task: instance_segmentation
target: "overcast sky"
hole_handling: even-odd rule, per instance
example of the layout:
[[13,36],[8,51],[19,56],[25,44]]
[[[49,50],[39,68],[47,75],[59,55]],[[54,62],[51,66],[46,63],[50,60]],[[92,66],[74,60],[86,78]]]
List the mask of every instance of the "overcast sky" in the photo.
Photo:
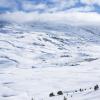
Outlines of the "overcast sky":
[[[0,0],[0,20],[4,20],[15,21],[17,20],[17,22],[26,22],[36,20],[48,20],[52,21],[52,20],[65,22],[65,20],[67,21],[71,21],[78,22],[76,21],[87,22],[93,22],[99,23],[100,21],[100,0]],[[23,18],[24,16],[24,20]]]

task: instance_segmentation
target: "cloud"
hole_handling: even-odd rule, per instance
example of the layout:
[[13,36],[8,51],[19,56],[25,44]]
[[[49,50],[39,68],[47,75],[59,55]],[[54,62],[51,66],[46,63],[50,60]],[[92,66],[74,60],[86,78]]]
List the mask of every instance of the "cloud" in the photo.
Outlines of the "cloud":
[[47,5],[42,3],[36,4],[35,4],[31,2],[25,2],[27,3],[22,3],[22,8],[24,11],[28,11],[41,10],[46,10],[47,9]]
[[68,12],[88,12],[95,11],[95,7],[93,6],[81,6],[83,7],[78,7],[72,8],[68,10],[66,11]]
[[80,0],[81,3],[89,5],[96,5],[100,6],[100,0]]
[[41,10],[43,10],[47,12],[47,11],[50,12],[48,11],[52,12],[56,11],[60,11],[64,9],[71,8],[69,7],[75,6],[75,4],[79,1],[77,0],[46,0],[39,2],[38,2],[35,0],[33,1],[35,2],[27,0],[22,0],[24,1],[19,1],[21,2],[21,6],[24,11],[31,11],[38,10],[36,11]]
[[[53,7],[48,9],[50,12],[50,10],[53,11],[54,10],[55,11],[61,11],[66,9],[67,11],[67,9],[72,7],[76,5],[78,2],[78,0],[50,0],[53,1],[54,5]],[[55,9],[56,9],[57,10],[55,10]]]
[[4,8],[13,9],[17,9],[17,3],[13,0],[0,0],[0,8]]
[[[0,0],[0,8],[6,8],[8,9],[6,13],[0,14],[0,20],[4,20],[12,22],[23,23],[35,21],[41,21],[46,22],[50,21],[51,22],[73,24],[92,24],[90,23],[95,24],[100,23],[100,16],[95,10],[95,6],[93,5],[100,5],[100,0]],[[12,9],[12,12],[9,11],[9,8]],[[38,12],[40,11],[44,11],[42,13]]]
[[[95,11],[96,9],[94,5],[96,5],[100,6],[100,0],[0,0],[0,8],[7,8],[4,10],[9,11],[9,9],[14,12],[15,11],[17,10],[22,11],[31,12],[35,11],[39,12],[40,10],[44,12],[52,12],[65,11],[63,10],[67,11],[67,10],[71,11],[75,10],[79,12],[80,10],[80,12],[83,11],[87,11],[85,12],[90,11]],[[82,5],[83,3],[84,5]],[[83,6],[85,5],[85,7]]]
[[75,6],[76,2],[77,4],[79,0],[0,0],[0,9],[1,7],[8,8],[12,8],[13,12],[15,7],[16,8],[17,8],[18,11],[20,7],[20,10],[28,11],[32,11],[37,10],[37,11],[41,9],[43,10],[54,11],[52,10],[56,11],[60,10],[61,12],[61,10],[69,8]]
[[65,12],[48,13],[44,13],[40,14],[36,12],[32,12],[28,13],[24,12],[15,12],[11,13],[2,14],[1,13],[0,20],[4,20],[12,22],[23,23],[32,22],[37,21],[37,22],[39,21],[46,22],[61,23],[66,24],[70,24],[75,25],[76,23],[76,25],[80,24],[78,25],[83,24],[91,24],[89,25],[94,24],[99,24],[100,22],[100,14],[92,12],[88,13],[76,12],[70,12],[72,13],[68,12],[67,13]]
[[75,5],[78,1],[79,0],[55,0],[55,5],[59,8],[63,9],[64,8],[69,8]]

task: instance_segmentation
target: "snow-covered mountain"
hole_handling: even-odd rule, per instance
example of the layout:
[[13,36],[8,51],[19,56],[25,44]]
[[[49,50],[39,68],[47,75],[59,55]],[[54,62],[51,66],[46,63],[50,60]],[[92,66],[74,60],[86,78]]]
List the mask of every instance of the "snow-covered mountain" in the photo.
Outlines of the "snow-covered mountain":
[[[99,25],[89,25],[91,26],[83,25],[71,25],[65,24],[36,22],[24,24],[19,24],[3,22],[0,22],[0,90],[0,100],[32,100],[32,96],[33,97],[37,100],[54,100],[58,99],[62,100],[63,96],[59,97],[49,98],[48,96],[50,92],[55,91],[61,90],[64,91],[68,91],[73,90],[79,88],[86,88],[91,87],[96,84],[99,84],[100,80],[99,78],[100,74],[100,69],[99,67],[100,63],[99,57],[100,59],[100,30]],[[74,96],[72,97],[68,97],[67,96],[68,100],[99,100],[100,96],[99,93],[100,91],[94,92],[89,90],[83,93],[69,94]]]
[[[89,49],[88,51],[86,47],[91,47],[92,44],[98,44],[98,46],[100,42],[100,38],[99,27],[93,27],[79,26],[57,25],[53,24],[53,25],[45,23],[36,23],[34,24],[22,25],[10,24],[12,25],[7,24],[0,29],[1,34],[0,35],[0,49],[1,55],[0,53],[1,65],[2,67],[7,66],[9,65],[10,67],[13,66],[20,67],[18,66],[25,67],[23,66],[28,67],[58,67],[70,65],[77,65],[81,63],[82,62],[87,61],[86,59],[91,60],[89,59],[93,60],[98,59],[98,54],[96,57],[89,53]],[[34,60],[37,59],[37,61]]]

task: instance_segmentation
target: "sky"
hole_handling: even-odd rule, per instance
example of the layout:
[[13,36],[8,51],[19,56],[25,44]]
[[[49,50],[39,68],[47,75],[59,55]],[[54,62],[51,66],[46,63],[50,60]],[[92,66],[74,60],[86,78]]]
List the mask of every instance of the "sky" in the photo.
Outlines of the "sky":
[[[4,20],[15,21],[17,20],[17,22],[26,22],[36,20],[50,20],[54,21],[54,20],[63,22],[66,21],[64,20],[69,21],[73,19],[73,20],[75,23],[78,19],[78,21],[94,22],[98,22],[99,24],[100,18],[100,0],[0,0],[0,20]],[[76,21],[74,19],[73,18],[76,18]],[[25,17],[24,19],[22,18]]]

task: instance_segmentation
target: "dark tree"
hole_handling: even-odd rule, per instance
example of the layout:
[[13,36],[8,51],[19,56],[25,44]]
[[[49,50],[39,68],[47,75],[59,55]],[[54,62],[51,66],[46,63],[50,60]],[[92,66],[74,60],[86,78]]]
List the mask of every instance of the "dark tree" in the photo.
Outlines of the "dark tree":
[[94,88],[95,91],[99,89],[99,86],[97,85],[95,85]]
[[68,100],[67,99],[64,95],[64,100]]
[[62,91],[58,91],[57,94],[59,95],[63,95],[63,92]]
[[49,97],[51,97],[55,96],[53,92],[49,94]]

